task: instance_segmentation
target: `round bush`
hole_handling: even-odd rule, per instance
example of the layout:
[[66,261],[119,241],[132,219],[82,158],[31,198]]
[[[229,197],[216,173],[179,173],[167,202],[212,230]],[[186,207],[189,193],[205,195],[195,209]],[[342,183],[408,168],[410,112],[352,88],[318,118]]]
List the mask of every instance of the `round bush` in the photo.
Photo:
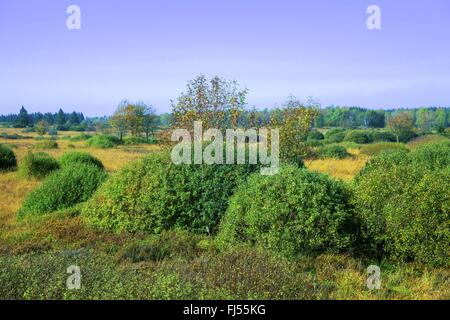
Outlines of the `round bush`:
[[69,140],[74,142],[78,141],[82,141],[87,140],[93,137],[91,136],[93,135],[85,134],[87,133],[82,133],[77,135],[76,135],[69,138]]
[[344,184],[330,178],[326,175],[290,166],[286,166],[281,169],[279,174],[272,176],[252,175],[246,184],[242,185],[231,199],[229,207],[221,225],[216,241],[218,246],[223,249],[241,242],[255,244],[283,254],[289,257],[293,257],[303,254],[319,254],[325,252],[339,252],[350,247],[353,243],[357,228],[352,209],[349,203],[350,195]]
[[46,153],[42,152],[33,153],[29,152],[22,160],[19,164],[19,175],[29,178],[34,178],[41,179],[45,177],[55,170],[59,169],[59,163],[52,157]]
[[408,155],[409,151],[408,149],[398,149],[383,150],[379,154],[372,157],[369,160],[366,164],[356,176],[354,180],[357,180],[361,177],[377,169],[388,170],[393,166],[403,165],[407,165],[411,163],[411,161]]
[[450,166],[450,141],[443,141],[439,142],[436,142],[424,144],[419,145],[415,150],[411,152],[410,156],[413,163],[420,165],[426,168],[431,170],[443,168]]
[[369,134],[370,141],[371,140],[375,142],[396,142],[396,137],[392,132],[388,131],[371,131],[367,134]]
[[311,130],[308,135],[307,139],[310,140],[324,140],[324,135],[320,132],[317,130]]
[[49,175],[40,186],[29,194],[24,201],[21,208],[18,213],[19,218],[30,216],[37,216],[68,208],[79,203],[87,201],[95,191],[107,177],[106,173],[95,166],[83,164],[76,164],[68,168],[64,168]]
[[39,142],[35,144],[35,148],[38,149],[45,149],[43,150],[50,149],[57,149],[58,147],[58,145],[56,141],[52,140],[49,140],[45,139],[47,140],[42,140]]
[[199,233],[215,233],[218,224],[228,205],[228,200],[237,185],[244,181],[249,174],[256,170],[257,166],[251,165],[173,165],[169,154],[164,152],[152,154],[124,168],[105,183],[84,208],[83,215],[87,222],[99,227],[117,231],[144,231],[157,234],[163,230],[178,229],[184,229]]
[[344,129],[331,129],[325,133],[325,138],[328,143],[338,143],[343,141],[346,135],[346,133]]
[[398,141],[401,142],[406,143],[415,138],[418,136],[414,131],[408,130],[402,131],[404,132],[399,133],[398,137]]
[[402,150],[406,152],[408,151],[408,150],[404,144],[398,143],[388,142],[385,142],[381,143],[377,143],[371,144],[364,146],[360,149],[360,153],[365,155],[372,156],[380,154],[382,152],[394,150]]
[[347,141],[356,143],[361,144],[366,144],[370,142],[372,142],[371,141],[367,132],[368,131],[360,130],[352,130],[346,134],[344,140]]
[[354,196],[354,203],[363,225],[362,231],[364,241],[360,242],[367,251],[381,258],[386,257],[403,262],[416,261],[433,265],[449,265],[450,221],[450,171],[449,167],[432,171],[417,163],[413,164],[408,160],[395,159],[400,153],[396,152],[390,155],[389,166],[379,160],[379,167],[372,162],[370,170],[366,170],[356,181]]
[[124,138],[124,144],[127,145],[133,145],[146,144],[148,143],[145,137],[128,136]]
[[104,148],[104,149],[108,148],[112,148],[120,144],[122,144],[121,143],[120,139],[114,136],[104,135],[96,135],[91,138],[87,140],[87,145],[94,148]]
[[70,168],[73,165],[79,163],[90,164],[96,166],[101,169],[105,169],[101,161],[97,158],[93,156],[88,153],[82,152],[68,152],[63,155],[59,160],[62,166],[62,167],[66,167]]
[[0,170],[8,170],[14,168],[17,164],[16,157],[13,151],[8,147],[0,144]]
[[329,158],[342,159],[351,156],[347,151],[345,147],[337,145],[327,145],[321,148],[320,147],[319,153],[320,157],[325,158]]

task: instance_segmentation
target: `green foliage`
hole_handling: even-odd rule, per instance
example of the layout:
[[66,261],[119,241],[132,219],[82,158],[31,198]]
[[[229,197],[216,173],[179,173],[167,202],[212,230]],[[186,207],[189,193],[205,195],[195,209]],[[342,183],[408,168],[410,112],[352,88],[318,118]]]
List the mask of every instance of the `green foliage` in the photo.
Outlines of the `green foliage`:
[[379,155],[372,158],[358,176],[355,185],[354,202],[363,224],[363,232],[365,241],[363,247],[371,253],[380,256],[384,256],[400,261],[409,261],[413,260],[432,265],[447,265],[450,260],[448,243],[450,243],[449,220],[450,188],[449,145],[440,145],[423,145],[419,150],[408,153],[402,150],[383,152]]
[[347,151],[345,147],[338,145],[326,145],[319,149],[318,154],[323,158],[331,158],[342,159],[351,156]]
[[220,220],[228,205],[228,200],[237,185],[246,179],[251,172],[255,171],[257,167],[253,165],[177,165],[172,163],[169,153],[154,153],[124,168],[105,183],[87,205],[83,213],[84,218],[92,224],[104,228],[119,231],[145,231],[157,234],[163,230],[178,229],[185,229],[200,233],[214,233]]
[[95,166],[83,164],[75,164],[68,168],[64,168],[55,172],[48,176],[40,186],[29,194],[24,201],[18,213],[18,218],[23,218],[29,216],[37,216],[68,208],[74,205],[85,201],[89,199],[93,193],[101,184],[106,178],[106,173]]
[[411,160],[414,164],[418,164],[430,170],[433,170],[443,168],[450,166],[450,141],[445,141],[423,144],[418,146],[411,154]]
[[283,254],[289,257],[293,257],[303,254],[316,254],[324,252],[338,252],[349,248],[353,243],[356,225],[349,202],[350,194],[343,183],[334,180],[325,175],[291,166],[282,167],[279,174],[272,176],[252,175],[246,184],[242,185],[231,199],[230,204],[221,226],[217,241],[218,246],[223,249],[241,242],[255,244]]
[[39,142],[35,144],[35,148],[38,149],[45,149],[43,150],[50,149],[57,149],[58,147],[58,145],[56,141],[47,139],[44,139]]
[[82,141],[88,140],[93,137],[92,135],[84,133],[83,133],[76,135],[69,138],[69,140],[73,142]]
[[346,131],[345,129],[341,128],[334,128],[332,129],[331,129],[325,132],[325,136],[324,134],[325,139],[329,139],[332,136],[338,133],[341,133]]
[[311,130],[308,134],[307,140],[324,140],[324,136],[320,131],[316,130]]
[[82,152],[68,152],[63,155],[59,160],[61,164],[62,167],[70,168],[72,165],[80,163],[93,165],[99,168],[100,169],[104,169],[104,167],[101,161],[97,158],[93,156],[88,153]]
[[325,139],[327,143],[339,143],[343,141],[346,135],[346,133],[344,129],[331,129],[325,133]]
[[370,142],[372,142],[368,134],[368,131],[364,130],[353,130],[346,133],[344,140],[360,144],[366,144]]
[[382,131],[374,130],[368,132],[369,139],[374,142],[396,142],[396,135],[393,133],[389,131]]
[[417,137],[417,134],[412,130],[405,130],[398,133],[398,135],[399,142],[401,142],[406,143],[410,141],[416,137]]
[[96,135],[91,138],[87,140],[87,145],[94,148],[104,148],[102,149],[112,148],[120,144],[122,144],[121,143],[120,139],[115,136],[105,135]]
[[306,145],[304,146],[311,147],[320,147],[324,145],[324,142],[319,140],[309,140],[304,143]]
[[8,170],[16,167],[17,164],[16,157],[13,151],[8,147],[4,145],[0,144],[0,170]]
[[382,152],[393,150],[402,150],[406,152],[408,151],[408,150],[405,145],[401,143],[389,142],[384,142],[380,143],[377,143],[371,144],[364,146],[360,149],[360,153],[365,155],[372,156],[380,154]]
[[28,178],[34,178],[41,179],[45,177],[55,170],[59,169],[59,163],[52,157],[46,153],[42,152],[33,153],[28,151],[28,154],[23,158],[19,164],[19,175]]
[[135,136],[127,136],[123,139],[125,145],[133,145],[146,144],[148,143],[146,138],[145,137]]
[[204,250],[199,247],[199,243],[206,240],[201,236],[189,233],[185,231],[167,231],[157,235],[153,235],[146,239],[139,241],[135,241],[123,248],[119,254],[121,260],[125,260],[133,262],[150,261],[160,261],[164,259],[179,258],[192,259],[197,256]]

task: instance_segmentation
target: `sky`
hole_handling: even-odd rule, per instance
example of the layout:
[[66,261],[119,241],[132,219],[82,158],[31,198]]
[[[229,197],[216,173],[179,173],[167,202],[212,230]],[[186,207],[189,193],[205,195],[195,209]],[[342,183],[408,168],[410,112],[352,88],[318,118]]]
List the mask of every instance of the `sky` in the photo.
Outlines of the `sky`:
[[[241,86],[249,89],[248,104],[260,108],[281,105],[290,94],[304,99],[313,96],[325,106],[333,104],[371,108],[386,108],[436,106],[450,106],[450,0],[223,0],[142,0],[0,0],[0,114],[17,112],[23,104],[29,112],[56,112],[60,107],[67,111],[80,111],[90,116],[111,114],[121,100],[142,101],[155,107],[159,113],[170,111],[170,99],[174,99],[185,90],[187,81],[202,73],[209,77],[217,75],[237,81]],[[381,30],[369,30],[366,26],[368,5],[378,5],[381,11]],[[81,11],[81,30],[71,30],[66,27],[67,9],[71,5],[78,5]]]

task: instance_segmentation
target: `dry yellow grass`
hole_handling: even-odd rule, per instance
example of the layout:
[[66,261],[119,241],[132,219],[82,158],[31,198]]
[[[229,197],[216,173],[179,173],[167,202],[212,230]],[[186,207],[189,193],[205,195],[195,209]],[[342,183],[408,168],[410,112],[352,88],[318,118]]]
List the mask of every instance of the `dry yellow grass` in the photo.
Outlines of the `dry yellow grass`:
[[346,181],[352,180],[355,175],[361,170],[367,161],[367,157],[357,154],[358,152],[355,150],[349,150],[354,156],[344,159],[319,159],[309,160],[305,161],[305,164],[308,169],[319,172],[328,174],[336,178]]

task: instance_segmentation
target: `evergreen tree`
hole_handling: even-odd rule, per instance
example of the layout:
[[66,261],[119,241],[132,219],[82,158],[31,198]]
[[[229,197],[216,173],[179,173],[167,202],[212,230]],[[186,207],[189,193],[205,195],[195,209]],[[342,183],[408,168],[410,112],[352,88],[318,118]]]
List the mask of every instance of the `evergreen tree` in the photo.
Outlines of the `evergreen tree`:
[[22,106],[19,113],[17,120],[17,125],[23,128],[24,128],[28,126],[30,122],[30,119],[27,110]]

